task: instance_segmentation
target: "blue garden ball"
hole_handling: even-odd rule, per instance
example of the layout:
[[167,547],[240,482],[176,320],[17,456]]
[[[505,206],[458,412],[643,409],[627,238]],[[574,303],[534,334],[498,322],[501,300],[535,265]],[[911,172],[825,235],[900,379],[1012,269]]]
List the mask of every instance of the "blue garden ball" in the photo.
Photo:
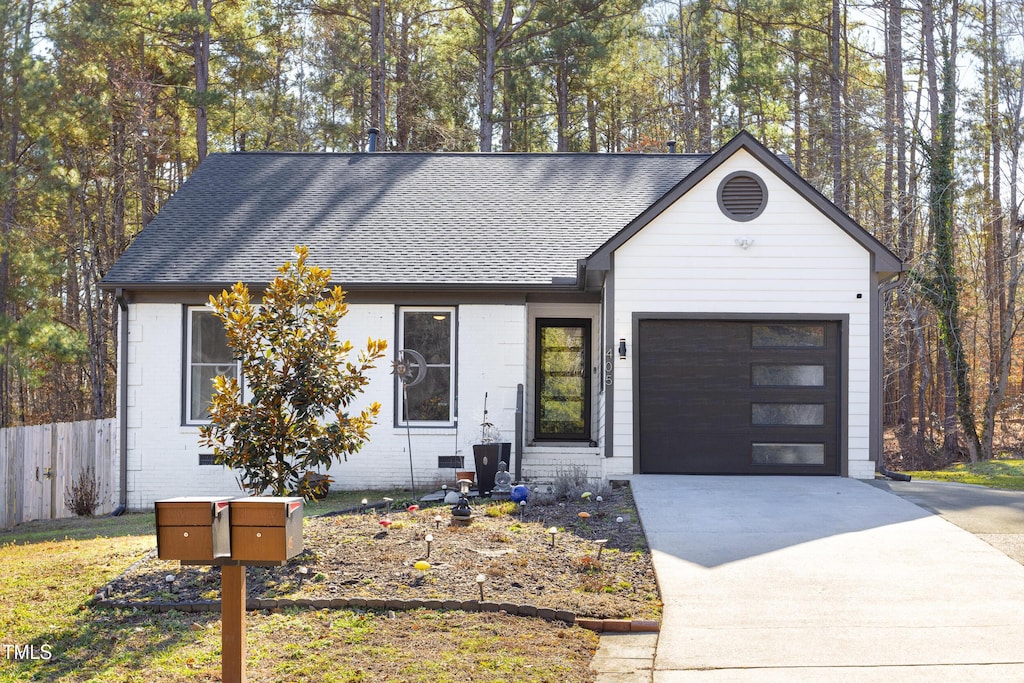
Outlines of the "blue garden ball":
[[530,492],[528,486],[520,484],[513,487],[510,492],[510,500],[516,503],[527,500]]

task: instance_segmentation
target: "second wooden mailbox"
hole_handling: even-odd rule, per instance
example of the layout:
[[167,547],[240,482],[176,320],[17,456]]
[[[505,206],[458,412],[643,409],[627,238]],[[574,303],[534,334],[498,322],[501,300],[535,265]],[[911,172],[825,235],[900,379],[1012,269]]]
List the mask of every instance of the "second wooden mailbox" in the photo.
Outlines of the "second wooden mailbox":
[[303,499],[296,497],[250,497],[230,500],[231,559],[246,564],[281,564],[303,551],[302,521],[303,517]]
[[180,497],[155,502],[158,558],[168,560],[180,560],[187,563],[215,564],[232,557],[231,546],[229,512],[229,497]]

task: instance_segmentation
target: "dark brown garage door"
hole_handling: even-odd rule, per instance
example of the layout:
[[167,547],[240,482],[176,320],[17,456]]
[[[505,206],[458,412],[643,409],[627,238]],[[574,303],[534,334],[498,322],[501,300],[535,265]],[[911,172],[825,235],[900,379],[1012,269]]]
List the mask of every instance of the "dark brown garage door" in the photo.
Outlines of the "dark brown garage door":
[[767,322],[641,319],[637,347],[639,398],[639,468],[642,473],[734,474],[838,474],[839,394],[838,379],[839,329],[838,322]]

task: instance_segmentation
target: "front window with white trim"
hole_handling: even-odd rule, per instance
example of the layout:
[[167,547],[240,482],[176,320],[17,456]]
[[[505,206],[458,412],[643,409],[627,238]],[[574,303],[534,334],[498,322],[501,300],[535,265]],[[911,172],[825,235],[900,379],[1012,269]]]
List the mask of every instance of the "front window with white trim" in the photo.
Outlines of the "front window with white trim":
[[454,423],[455,391],[455,378],[454,367],[455,353],[456,311],[454,307],[433,308],[417,307],[401,307],[399,311],[398,337],[400,349],[417,351],[426,363],[424,380],[407,387],[403,393],[402,383],[396,379],[397,404],[400,408],[397,420],[400,425],[410,424],[418,426],[449,426]]
[[220,374],[234,379],[239,377],[239,363],[235,360],[227,342],[223,323],[208,309],[203,307],[187,308],[186,334],[185,411],[186,422],[192,424],[209,422],[209,409],[213,394],[213,379]]

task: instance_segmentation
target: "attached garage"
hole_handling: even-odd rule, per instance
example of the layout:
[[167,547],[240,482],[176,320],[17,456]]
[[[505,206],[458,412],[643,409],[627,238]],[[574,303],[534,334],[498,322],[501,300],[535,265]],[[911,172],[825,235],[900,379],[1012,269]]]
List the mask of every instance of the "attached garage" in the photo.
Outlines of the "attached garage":
[[840,321],[819,320],[723,320],[654,318],[637,320],[637,372],[639,472],[644,473],[715,474],[840,474],[839,446],[842,422]]
[[786,161],[741,135],[704,163],[586,260],[587,275],[602,288],[604,308],[601,415],[607,440],[605,471],[613,474],[808,475],[872,478],[881,452],[882,335],[885,292],[896,284],[903,265],[888,249],[803,180]]

